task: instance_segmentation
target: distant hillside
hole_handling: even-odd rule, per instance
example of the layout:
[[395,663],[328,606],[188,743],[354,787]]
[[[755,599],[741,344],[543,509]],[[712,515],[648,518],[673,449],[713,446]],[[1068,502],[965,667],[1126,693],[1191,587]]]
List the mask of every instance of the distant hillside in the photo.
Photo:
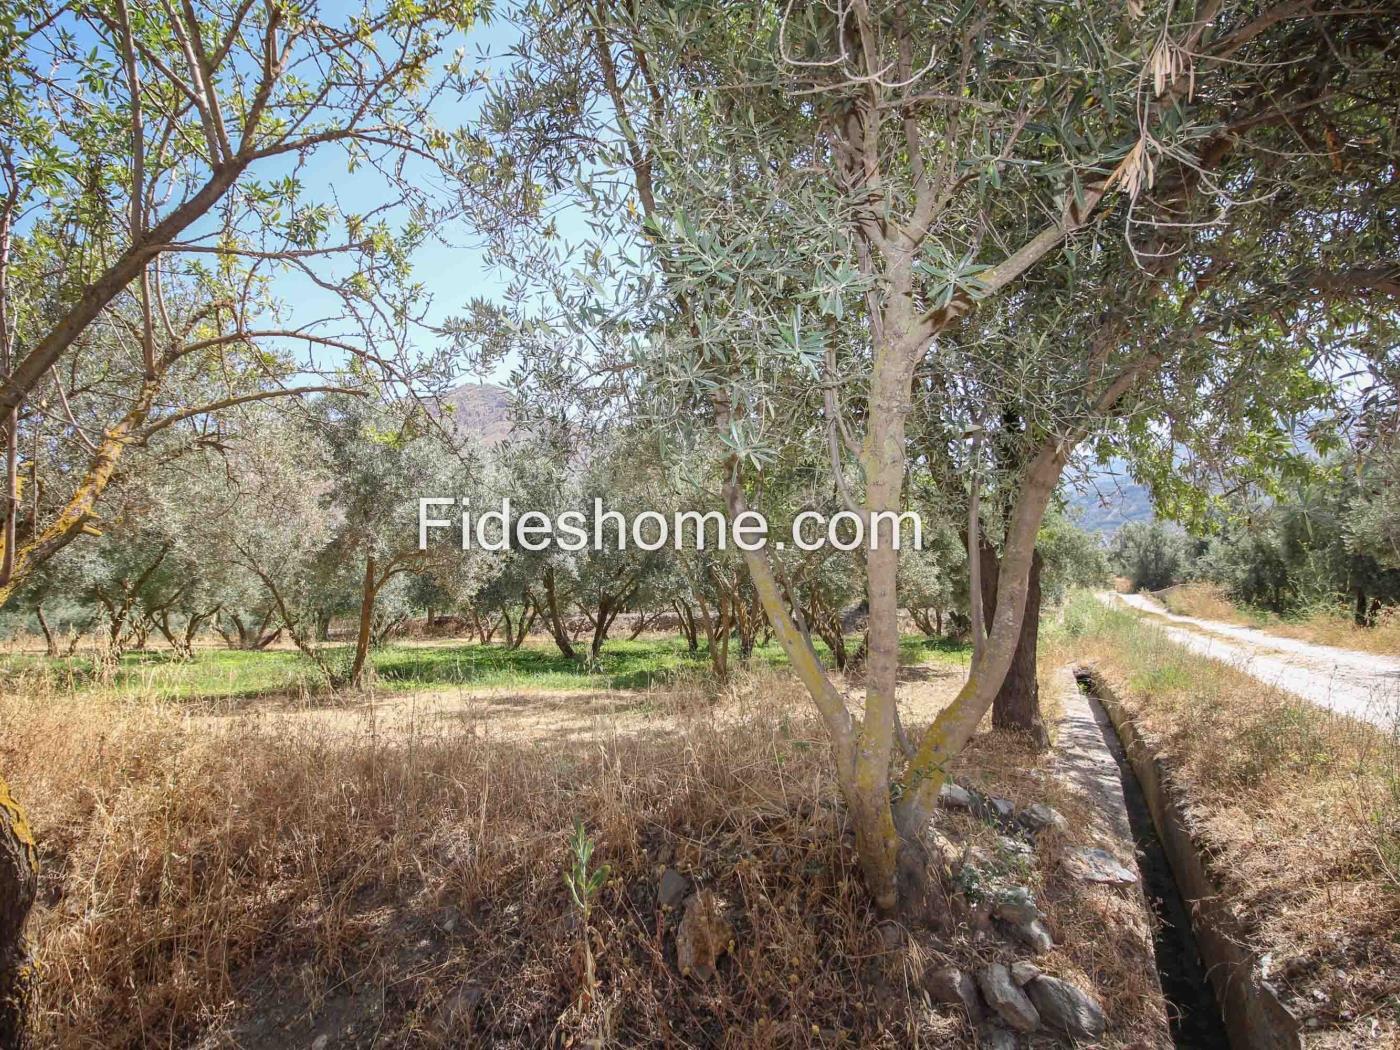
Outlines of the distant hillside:
[[1121,474],[1106,472],[1080,484],[1077,491],[1067,493],[1069,514],[1084,529],[1091,532],[1113,533],[1129,522],[1151,520],[1154,513],[1150,495],[1146,488]]
[[451,407],[450,417],[455,430],[472,436],[486,446],[498,445],[510,435],[513,425],[509,407],[509,391],[490,383],[471,383],[458,388],[445,396],[444,402]]

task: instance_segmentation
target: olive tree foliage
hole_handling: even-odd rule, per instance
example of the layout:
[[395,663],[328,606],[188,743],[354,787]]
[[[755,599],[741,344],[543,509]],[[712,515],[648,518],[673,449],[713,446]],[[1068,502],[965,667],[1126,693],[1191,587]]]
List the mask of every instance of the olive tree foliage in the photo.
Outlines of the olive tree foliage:
[[[578,585],[575,600],[590,629],[589,655],[596,661],[616,619],[623,612],[643,610],[646,600],[658,598],[666,564],[675,557],[673,528],[675,506],[659,465],[657,434],[620,432],[594,447],[580,479],[578,504],[591,541],[595,533],[602,536],[603,544],[586,546],[577,574]],[[621,524],[614,528],[610,513],[622,515]]]
[[1387,449],[1367,457],[1357,465],[1357,483],[1361,496],[1349,510],[1345,523],[1348,545],[1354,552],[1371,557],[1379,564],[1390,569],[1400,569],[1400,450]]
[[331,541],[334,516],[327,502],[333,481],[306,413],[277,412],[271,406],[255,405],[241,409],[236,416],[237,429],[216,452],[203,457],[205,488],[192,529],[193,540],[200,545],[205,563],[229,566],[217,626],[230,646],[261,649],[284,635],[324,670],[328,669],[318,647],[317,619],[325,599],[317,558]]
[[1192,574],[1196,545],[1181,527],[1155,519],[1149,522],[1131,522],[1123,526],[1113,538],[1110,556],[1111,565],[1118,574],[1126,578],[1132,591],[1157,591],[1188,579]]
[[1385,464],[1369,457],[1363,463],[1350,456],[1334,459],[1290,491],[1256,503],[1218,526],[1205,544],[1205,551],[1195,565],[1194,576],[1221,584],[1235,600],[1281,615],[1346,607],[1359,627],[1373,624],[1381,607],[1400,603],[1400,570],[1385,543],[1387,492],[1375,473]]
[[[1188,7],[1078,3],[1058,8],[851,2],[806,5],[612,4],[603,0],[571,19],[552,5],[534,5],[519,63],[489,115],[535,163],[516,174],[593,209],[598,236],[576,253],[555,241],[538,259],[559,302],[558,320],[605,335],[592,346],[621,352],[600,362],[579,351],[587,341],[538,341],[538,374],[558,383],[638,369],[657,420],[717,429],[726,446],[720,481],[731,514],[762,498],[764,471],[792,443],[810,443],[829,454],[836,494],[864,519],[904,506],[910,418],[916,412],[957,423],[970,412],[982,430],[1015,399],[1033,368],[983,368],[970,338],[985,317],[1044,307],[1047,268],[1065,297],[1076,296],[1072,278],[1111,277],[1134,292],[1115,315],[1054,344],[1042,323],[1040,348],[1055,350],[1062,395],[1020,430],[1028,450],[1006,482],[996,610],[985,626],[975,614],[973,670],[963,691],[926,732],[891,790],[897,658],[897,558],[885,523],[864,562],[870,636],[864,715],[853,715],[816,657],[764,553],[745,557],[769,620],[825,721],[869,889],[883,908],[897,903],[901,849],[929,819],[949,761],[969,740],[1005,676],[1019,636],[1036,534],[1061,473],[1077,446],[1131,403],[1185,341],[1157,345],[1142,317],[1157,310],[1162,325],[1192,316],[1191,274],[1155,272],[1139,255],[1171,257],[1199,225],[1299,171],[1266,171],[1300,121],[1377,122],[1370,95],[1393,71],[1382,19],[1372,13],[1210,2]],[[976,437],[953,454],[972,496],[989,445]],[[1310,176],[1329,167],[1295,151],[1283,158]],[[1081,284],[1069,314],[1088,315],[1090,296]],[[1035,349],[1029,341],[1005,340],[1007,351]]]
[[356,633],[348,669],[333,676],[357,687],[367,685],[372,668],[368,659],[371,646],[380,642],[406,607],[405,574],[423,571],[436,558],[452,558],[457,552],[449,537],[440,536],[425,548],[419,545],[419,499],[465,487],[474,465],[455,450],[416,402],[385,404],[376,398],[334,394],[316,400],[308,423],[317,437],[330,485],[322,500],[332,516],[330,541],[318,557],[325,571],[356,582]]
[[[433,384],[443,362],[411,350],[406,333],[424,308],[408,268],[409,255],[436,225],[429,172],[457,173],[471,149],[467,136],[441,128],[431,117],[440,96],[469,89],[467,74],[441,51],[475,19],[475,4],[288,5],[277,0],[168,4],[144,0],[98,0],[53,6],[21,1],[0,12],[0,45],[8,58],[0,78],[0,425],[7,469],[0,532],[0,600],[93,524],[101,500],[126,451],[159,430],[250,400],[325,389],[313,378],[352,354],[368,374],[417,393]],[[268,293],[273,279],[317,287],[336,303],[327,316],[294,318]],[[62,475],[67,497],[24,514],[20,494],[24,478]],[[346,180],[379,190],[375,206],[355,211],[323,183],[328,170],[347,171]],[[54,443],[72,445],[78,470],[55,468]],[[207,378],[200,401],[178,387],[190,372]],[[110,397],[90,399],[94,373]]]
[[1040,532],[1037,544],[1045,559],[1044,599],[1052,604],[1061,602],[1070,590],[1078,588],[1104,588],[1110,576],[1107,550],[1100,538],[1078,526],[1061,511],[1048,514]]

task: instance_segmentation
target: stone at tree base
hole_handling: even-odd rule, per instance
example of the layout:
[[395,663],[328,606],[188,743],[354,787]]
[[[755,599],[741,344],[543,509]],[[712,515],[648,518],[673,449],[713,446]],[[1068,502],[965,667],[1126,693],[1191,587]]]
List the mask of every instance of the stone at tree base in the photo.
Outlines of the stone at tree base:
[[1018,1040],[1014,1033],[1003,1027],[991,1023],[980,1026],[977,1030],[978,1047],[984,1050],[1017,1050]]
[[952,867],[957,863],[962,853],[962,847],[937,828],[930,828],[927,837],[931,854],[939,859],[945,867]]
[[1063,832],[1067,827],[1067,820],[1054,808],[1042,803],[1035,803],[1030,806],[1019,816],[1018,821],[1031,832],[1038,832],[1052,828]]
[[1018,838],[1006,835],[999,835],[997,839],[997,847],[1000,852],[1008,857],[1020,858],[1030,862],[1034,853],[1034,849],[1029,843]]
[[948,782],[942,785],[939,792],[938,803],[941,807],[951,809],[971,809],[973,804],[973,798],[969,791],[954,783]]
[[733,938],[732,928],[725,918],[719,902],[712,892],[703,890],[689,898],[676,936],[677,962],[682,974],[707,980],[715,975],[715,962],[731,945]]
[[688,880],[673,869],[668,867],[661,874],[658,885],[658,905],[664,909],[672,909],[680,905],[689,891],[690,885]]
[[1010,971],[1013,982],[1019,986],[1024,986],[1030,981],[1041,974],[1041,970],[1031,962],[1025,960],[1021,960],[1011,964]]
[[1054,949],[1054,939],[1041,921],[1037,920],[1013,928],[1015,933],[1035,954],[1044,954]]
[[1021,886],[1014,886],[1000,893],[994,903],[992,913],[995,917],[1015,926],[1031,923],[1041,918],[1041,913],[1030,890]]
[[933,1002],[943,1005],[958,1006],[962,1007],[971,1023],[975,1025],[983,1019],[985,1012],[979,996],[976,983],[971,976],[956,967],[948,966],[926,973],[924,980],[924,987]]
[[1071,984],[1047,975],[1040,975],[1027,984],[1026,990],[1044,1022],[1076,1040],[1097,1040],[1106,1029],[1107,1019],[1100,1005],[1095,999]]
[[1005,825],[1013,822],[1015,815],[1015,804],[1006,798],[989,796],[981,800],[980,811],[979,815],[985,820],[992,821]]
[[1134,885],[1138,880],[1138,873],[1124,865],[1106,850],[1096,847],[1087,847],[1069,850],[1064,857],[1064,865],[1071,874],[1083,881],[1118,886]]
[[1013,982],[1008,968],[1004,964],[994,963],[982,968],[977,975],[977,983],[987,1003],[1008,1026],[1017,1031],[1027,1033],[1034,1031],[1040,1025],[1040,1017],[1033,1003],[1021,989]]

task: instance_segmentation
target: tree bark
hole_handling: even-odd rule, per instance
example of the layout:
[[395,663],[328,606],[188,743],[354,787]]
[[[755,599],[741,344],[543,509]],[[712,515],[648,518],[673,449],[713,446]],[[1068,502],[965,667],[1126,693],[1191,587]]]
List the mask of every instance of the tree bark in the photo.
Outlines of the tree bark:
[[356,688],[362,688],[365,683],[365,672],[372,631],[373,612],[377,588],[376,577],[376,559],[372,554],[366,557],[366,565],[363,583],[355,653],[349,677],[351,685]]
[[[1038,747],[1048,746],[1048,740],[1039,705],[1037,665],[1039,615],[1041,606],[1041,579],[1043,560],[1037,549],[1032,556],[1027,584],[1026,601],[1020,632],[1007,674],[993,701],[992,717],[995,728],[1021,732],[1030,736]],[[981,546],[982,590],[986,613],[989,617],[995,614],[1000,565],[995,551],[988,545]]]
[[0,777],[0,1047],[4,1050],[23,1050],[29,1045],[27,1037],[27,1015],[36,976],[31,947],[24,934],[25,922],[37,894],[39,869],[37,847],[23,810],[12,796],[4,779]]
[[48,623],[41,604],[35,606],[35,615],[45,639],[47,655],[52,658],[60,655],[57,642]]
[[[1024,471],[1009,520],[998,578],[999,604],[992,618],[984,658],[975,660],[965,684],[951,703],[943,709],[924,733],[901,781],[903,789],[895,817],[901,829],[911,835],[928,822],[935,809],[939,790],[948,778],[948,763],[966,746],[992,703],[1010,665],[1020,633],[1036,537],[1061,472],[1083,431],[1046,443]],[[1117,400],[1116,384],[1102,396],[1110,405]]]
[[698,651],[698,628],[692,611],[688,605],[679,601],[674,601],[672,607],[676,610],[682,634],[686,641],[687,651],[693,653]]
[[10,570],[0,581],[0,605],[4,604],[17,589],[37,570],[81,534],[91,530],[96,504],[111,483],[119,460],[126,447],[135,439],[137,429],[146,421],[161,383],[157,379],[144,382],[134,404],[120,421],[104,432],[96,447],[82,480],[57,517],[41,531],[3,555]]
[[576,659],[577,655],[572,645],[568,629],[561,614],[557,593],[554,570],[551,566],[544,571],[543,578],[546,600],[544,610],[551,634],[562,655],[567,659]]

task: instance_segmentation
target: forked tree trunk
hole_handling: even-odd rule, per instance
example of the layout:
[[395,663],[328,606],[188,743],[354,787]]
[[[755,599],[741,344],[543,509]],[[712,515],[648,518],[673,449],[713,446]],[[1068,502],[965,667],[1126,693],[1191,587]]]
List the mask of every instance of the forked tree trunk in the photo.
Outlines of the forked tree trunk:
[[678,601],[672,604],[677,613],[678,619],[682,634],[686,641],[687,651],[693,653],[698,651],[698,628],[692,610],[687,605]]
[[546,600],[543,610],[552,636],[561,654],[567,659],[576,659],[577,655],[573,647],[569,632],[561,612],[557,591],[554,571],[552,567],[546,569],[543,575],[543,582]]
[[611,618],[608,613],[606,602],[600,606],[598,614],[592,623],[594,628],[590,645],[590,656],[595,661],[599,658],[601,651],[606,640]]
[[[602,648],[608,637],[612,626],[624,607],[631,599],[634,592],[629,588],[618,597],[604,596],[600,601],[597,615],[593,622],[594,629],[590,650],[591,657],[596,661],[600,656]],[[634,639],[640,631],[633,633]]]
[[629,634],[629,641],[634,641],[650,626],[655,617],[648,618],[645,612],[639,612],[635,621]]
[[[1027,582],[1026,603],[1016,647],[1006,676],[993,701],[992,715],[994,728],[1024,732],[1040,747],[1048,746],[1048,737],[1040,711],[1037,674],[1038,629],[1041,604],[1041,579],[1043,560],[1037,549],[1033,554]],[[982,590],[986,615],[992,617],[996,608],[1000,565],[995,550],[984,544],[981,548]]]
[[38,889],[38,857],[37,848],[23,810],[11,795],[5,780],[0,777],[0,1049],[21,1050],[27,1046],[27,1015],[36,975],[31,946],[24,934],[25,923]]
[[729,642],[732,626],[729,604],[722,589],[717,584],[716,589],[718,607],[716,611],[717,615],[712,615],[708,604],[702,592],[695,593],[701,612],[701,620],[706,636],[712,673],[720,681],[727,679]]
[[506,649],[512,651],[519,649],[528,635],[536,616],[536,602],[531,594],[527,591],[523,599],[524,603],[519,614],[519,619],[513,624],[509,611],[504,609],[502,616],[505,631]]

